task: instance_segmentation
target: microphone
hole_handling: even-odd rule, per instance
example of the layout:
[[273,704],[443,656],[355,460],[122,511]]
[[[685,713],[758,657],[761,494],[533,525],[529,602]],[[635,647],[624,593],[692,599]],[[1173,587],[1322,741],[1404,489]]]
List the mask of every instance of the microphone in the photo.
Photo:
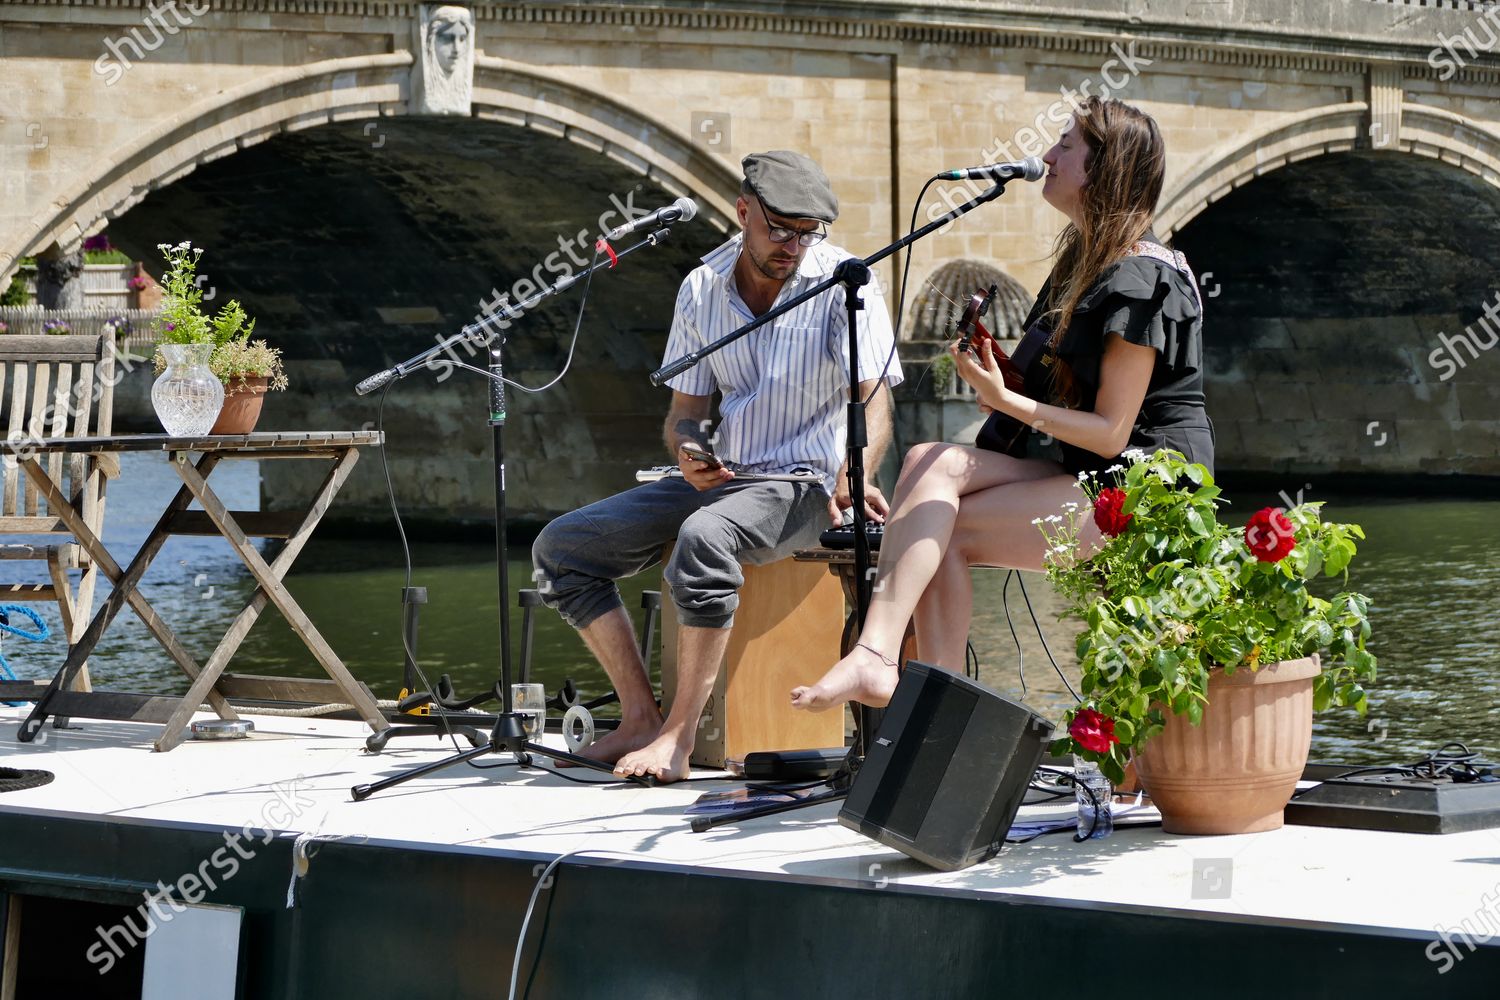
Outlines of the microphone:
[[393,367],[369,377],[358,383],[355,388],[356,394],[362,396],[382,387],[400,374],[398,367]]
[[1045,165],[1038,157],[1032,156],[1018,162],[1002,163],[951,170],[939,174],[938,179],[949,180],[984,179],[1001,182],[1017,179],[1034,181],[1042,178],[1046,171]]
[[603,239],[612,242],[639,230],[662,224],[693,219],[697,212],[697,205],[691,198],[683,197],[678,199],[670,205],[659,209],[647,215],[610,230],[604,234]]

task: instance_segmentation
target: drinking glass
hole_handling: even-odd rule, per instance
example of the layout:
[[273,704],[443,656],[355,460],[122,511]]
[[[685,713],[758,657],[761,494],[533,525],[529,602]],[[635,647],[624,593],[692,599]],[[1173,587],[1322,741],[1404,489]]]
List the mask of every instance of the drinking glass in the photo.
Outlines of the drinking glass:
[[539,683],[512,684],[511,690],[513,710],[522,716],[525,734],[528,740],[540,740],[545,731],[546,713],[547,708],[545,686]]

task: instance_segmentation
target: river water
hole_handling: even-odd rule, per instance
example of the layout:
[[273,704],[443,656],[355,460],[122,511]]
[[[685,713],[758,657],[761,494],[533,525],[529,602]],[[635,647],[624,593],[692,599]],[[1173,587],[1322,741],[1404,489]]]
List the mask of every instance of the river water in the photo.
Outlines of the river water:
[[[1368,537],[1354,563],[1349,586],[1372,597],[1373,648],[1381,663],[1366,719],[1340,709],[1316,717],[1312,759],[1367,764],[1415,759],[1449,740],[1461,740],[1491,756],[1500,750],[1500,692],[1495,667],[1500,640],[1500,503],[1484,500],[1344,498],[1329,498],[1324,518],[1361,523]],[[361,539],[313,539],[288,578],[291,591],[350,669],[381,697],[394,697],[401,686],[400,597],[403,575],[400,547],[392,529]],[[447,672],[461,695],[486,690],[499,678],[496,577],[492,536],[479,531],[471,544],[414,543],[414,585],[428,587],[429,603],[421,610],[420,663],[431,679]],[[1041,575],[1018,574],[1004,595],[1005,572],[979,570],[972,638],[984,682],[1056,719],[1072,700],[1045,653],[1043,638],[1074,686],[1073,624],[1056,620],[1057,602]],[[180,537],[169,540],[145,578],[142,590],[201,662],[254,590],[252,579],[224,542],[217,538]],[[90,663],[97,687],[163,693],[186,691],[186,680],[128,608],[122,611]],[[126,454],[123,476],[110,485],[104,540],[123,563],[144,538],[178,481],[161,456]],[[537,612],[533,677],[554,690],[569,676],[588,697],[608,691],[606,680],[573,631],[545,607]],[[322,676],[311,656],[274,609],[268,609],[244,642],[230,669],[241,673]],[[253,463],[224,462],[213,475],[214,486],[231,508],[252,509],[258,504],[258,470]],[[60,641],[36,644],[8,635],[2,650],[19,677],[45,677],[60,660]],[[627,606],[639,621],[640,592],[660,585],[652,571],[622,585]],[[515,548],[510,570],[512,592],[531,583],[526,548]],[[1028,613],[1020,582],[1030,599],[1042,636]],[[1019,655],[1006,618],[1007,604],[1020,643]],[[56,608],[37,605],[56,629]],[[1242,502],[1248,512],[1275,497]],[[512,610],[518,644],[520,611]]]

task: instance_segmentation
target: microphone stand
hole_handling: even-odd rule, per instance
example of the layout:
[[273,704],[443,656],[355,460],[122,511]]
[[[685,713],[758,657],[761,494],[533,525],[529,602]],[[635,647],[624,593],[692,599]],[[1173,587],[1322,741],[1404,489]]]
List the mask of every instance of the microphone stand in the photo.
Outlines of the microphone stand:
[[[988,190],[866,258],[849,258],[841,261],[829,278],[723,337],[662,367],[649,377],[656,386],[695,366],[703,359],[837,284],[845,288],[849,368],[851,387],[848,409],[847,462],[853,520],[856,634],[864,626],[873,587],[869,542],[865,532],[865,477],[863,450],[867,442],[864,401],[858,398],[858,340],[857,313],[864,308],[860,289],[871,280],[871,266],[1004,193],[1005,181],[1000,180]],[[830,790],[792,803],[777,803],[692,819],[692,831],[703,832],[718,826],[844,798],[864,758],[874,730],[884,711],[855,703],[855,741],[839,770],[825,782]]]
[[[350,792],[355,801],[429,773],[492,753],[509,753],[524,767],[533,753],[584,768],[613,773],[612,765],[527,740],[522,715],[513,710],[511,684],[511,648],[506,521],[503,427],[507,416],[502,368],[503,328],[489,329],[494,313],[489,313],[422,353],[361,382],[355,389],[362,395],[427,364],[429,360],[461,343],[488,343],[490,350],[487,370],[457,360],[447,362],[486,376],[490,381],[488,423],[492,430],[495,485],[495,530],[499,596],[500,682],[497,687],[502,706],[486,743],[368,784],[355,785]],[[613,268],[619,259],[643,246],[660,244],[671,232],[664,227],[625,250],[614,252],[602,238],[598,247],[609,252],[609,260],[594,264],[576,275],[565,276],[514,306],[502,297],[499,306],[505,319],[515,319],[544,299],[586,277],[600,267]],[[653,786],[657,780],[650,775],[629,778],[640,785]]]

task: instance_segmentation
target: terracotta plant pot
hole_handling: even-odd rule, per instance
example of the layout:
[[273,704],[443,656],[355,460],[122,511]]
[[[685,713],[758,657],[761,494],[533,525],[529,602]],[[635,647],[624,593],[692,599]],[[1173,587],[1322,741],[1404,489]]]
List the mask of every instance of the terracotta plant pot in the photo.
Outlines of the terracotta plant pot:
[[1231,677],[1216,669],[1211,673],[1201,725],[1193,726],[1186,717],[1168,714],[1165,731],[1148,741],[1134,759],[1140,779],[1162,815],[1165,832],[1183,834],[1239,834],[1279,829],[1283,824],[1283,812],[1305,767],[1310,747],[1314,678],[1322,671],[1318,655],[1262,666],[1259,670],[1237,669]]
[[270,381],[269,377],[252,377],[241,380],[236,378],[231,385],[226,385],[223,405],[209,433],[232,435],[248,434],[252,432],[258,420]]

